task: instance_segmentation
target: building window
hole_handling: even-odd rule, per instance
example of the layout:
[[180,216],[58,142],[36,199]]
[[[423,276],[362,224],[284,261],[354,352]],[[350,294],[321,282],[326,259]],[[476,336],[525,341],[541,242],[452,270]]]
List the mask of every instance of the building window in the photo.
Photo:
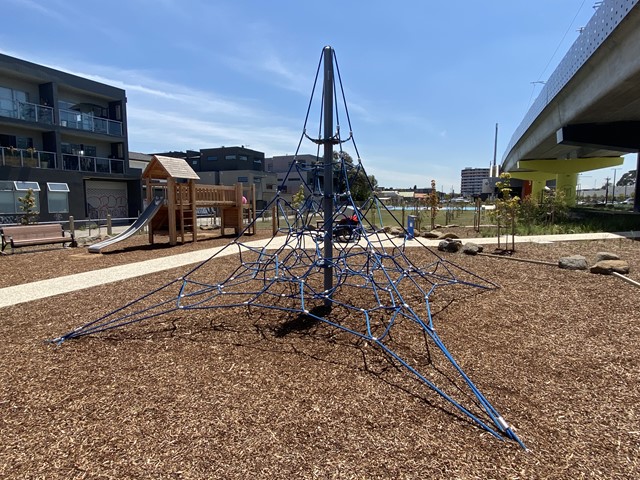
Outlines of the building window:
[[217,156],[207,156],[207,161],[217,161]]
[[40,188],[38,182],[18,181],[2,181],[0,184],[0,214],[16,214],[23,213],[19,199],[20,198],[25,196],[30,189],[33,190],[35,199],[34,211],[40,211],[39,200],[39,195],[35,192],[40,192]]
[[236,160],[236,155],[226,155],[225,158],[225,160]]
[[247,161],[248,159],[248,157],[243,155],[240,155],[239,158],[240,161]]
[[70,191],[67,183],[47,183],[47,196],[49,213],[69,213],[69,208],[68,196]]
[[239,176],[237,181],[240,183],[247,183],[248,181],[248,177],[244,176]]

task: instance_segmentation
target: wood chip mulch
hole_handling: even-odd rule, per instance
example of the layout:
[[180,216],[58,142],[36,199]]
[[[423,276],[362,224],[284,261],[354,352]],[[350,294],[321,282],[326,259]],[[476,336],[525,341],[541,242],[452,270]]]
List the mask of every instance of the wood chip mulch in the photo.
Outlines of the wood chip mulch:
[[[472,257],[457,253],[445,258],[501,286],[475,295],[460,295],[437,310],[433,319],[437,332],[462,367],[528,446],[528,453],[512,441],[500,441],[460,416],[430,390],[392,366],[376,348],[322,323],[282,330],[291,319],[282,311],[251,309],[190,311],[55,345],[44,342],[122,305],[184,273],[185,269],[177,269],[0,309],[0,478],[32,479],[249,478],[304,478],[619,479],[640,478],[640,322],[639,289],[617,278],[483,256]],[[82,249],[42,248],[0,257],[1,287],[225,244],[229,238],[214,238],[193,244],[148,247],[145,237],[136,237],[97,256]],[[631,264],[630,278],[640,282],[640,242],[630,240],[517,245],[513,257],[556,262],[560,256],[579,254],[592,261],[598,251],[612,251]],[[211,276],[218,278],[235,266],[232,256],[211,263]],[[421,342],[407,339],[409,349]]]

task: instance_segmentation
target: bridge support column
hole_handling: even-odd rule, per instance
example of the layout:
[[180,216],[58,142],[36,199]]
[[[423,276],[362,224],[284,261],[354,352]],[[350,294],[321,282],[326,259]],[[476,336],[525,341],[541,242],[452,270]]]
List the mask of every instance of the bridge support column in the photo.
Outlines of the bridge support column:
[[556,177],[556,191],[564,193],[566,202],[568,206],[575,206],[576,202],[576,190],[578,177],[578,173],[559,173]]
[[538,204],[541,202],[543,190],[546,184],[546,181],[535,180],[531,180],[531,193],[530,195],[534,202]]

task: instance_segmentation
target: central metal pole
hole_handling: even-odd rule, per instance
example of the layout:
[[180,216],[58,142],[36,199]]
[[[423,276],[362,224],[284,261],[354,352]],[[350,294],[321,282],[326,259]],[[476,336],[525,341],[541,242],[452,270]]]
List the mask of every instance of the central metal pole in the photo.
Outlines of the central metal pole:
[[[323,51],[324,77],[323,99],[324,109],[323,115],[324,121],[323,133],[324,155],[324,202],[323,206],[324,216],[324,288],[325,292],[330,292],[333,287],[333,169],[333,90],[334,86],[333,67],[333,50],[330,46],[326,46]],[[325,306],[330,307],[331,303],[329,299],[325,299]]]

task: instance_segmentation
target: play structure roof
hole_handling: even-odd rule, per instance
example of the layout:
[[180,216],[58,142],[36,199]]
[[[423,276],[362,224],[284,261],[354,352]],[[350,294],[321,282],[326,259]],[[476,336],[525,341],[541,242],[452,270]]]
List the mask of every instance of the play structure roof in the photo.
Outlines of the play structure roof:
[[154,155],[142,174],[142,178],[169,179],[167,178],[182,179],[191,179],[198,180],[200,178],[184,159]]

